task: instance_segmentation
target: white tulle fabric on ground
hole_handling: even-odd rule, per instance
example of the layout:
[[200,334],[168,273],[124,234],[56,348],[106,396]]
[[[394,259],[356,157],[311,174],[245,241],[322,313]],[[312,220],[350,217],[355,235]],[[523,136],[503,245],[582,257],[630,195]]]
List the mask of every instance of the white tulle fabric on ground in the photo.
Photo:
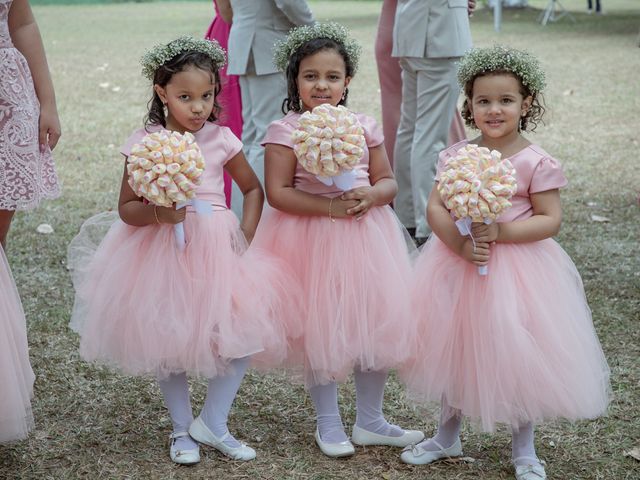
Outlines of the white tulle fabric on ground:
[[17,290],[10,271],[4,252],[0,246],[0,444],[25,438],[34,425],[30,401],[33,393],[34,374],[30,365],[29,359],[25,317]]
[[[163,376],[184,371],[210,378],[225,374],[230,360],[253,355],[253,365],[278,363],[287,353],[285,330],[279,319],[293,312],[300,314],[298,287],[283,265],[254,247],[247,248],[235,215],[225,208],[205,217],[188,211],[184,225],[187,243],[183,252],[176,248],[173,225],[128,226],[113,213],[100,214],[88,220],[69,247],[68,258],[77,294],[70,326],[81,334],[80,350],[82,358],[107,364],[133,375],[148,374]],[[108,228],[107,234],[98,246],[99,240]]]
[[552,239],[523,244],[493,244],[488,276],[479,276],[475,266],[456,255],[436,237],[432,236],[417,262],[413,286],[413,306],[417,313],[419,348],[417,355],[401,372],[413,396],[439,402],[443,396],[451,407],[476,420],[484,430],[492,430],[497,422],[515,426],[528,422],[537,423],[545,419],[560,417],[572,420],[597,417],[606,411],[609,400],[609,369],[595,331],[580,277],[572,261],[560,246]]

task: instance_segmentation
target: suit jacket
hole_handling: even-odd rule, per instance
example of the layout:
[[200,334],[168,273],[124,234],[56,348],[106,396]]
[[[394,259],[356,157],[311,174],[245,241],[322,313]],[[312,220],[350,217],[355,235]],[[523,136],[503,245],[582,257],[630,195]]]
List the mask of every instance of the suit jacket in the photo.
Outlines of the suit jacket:
[[392,56],[399,57],[436,58],[459,57],[465,54],[472,46],[471,35],[467,10],[468,0],[398,0],[393,33],[393,47]]
[[228,74],[237,75],[246,74],[251,54],[255,65],[255,73],[259,75],[271,74],[279,72],[273,63],[273,47],[277,40],[284,39],[291,28],[315,22],[313,15],[305,0],[230,0],[233,11],[233,21],[230,32],[228,46]]

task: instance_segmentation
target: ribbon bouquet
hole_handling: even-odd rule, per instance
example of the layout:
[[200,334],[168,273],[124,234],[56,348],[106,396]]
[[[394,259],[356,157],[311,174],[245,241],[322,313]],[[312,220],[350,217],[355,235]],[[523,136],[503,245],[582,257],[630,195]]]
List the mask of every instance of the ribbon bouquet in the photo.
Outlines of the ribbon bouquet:
[[333,106],[329,104],[323,104],[301,115],[298,126],[292,133],[293,148],[298,161],[305,170],[315,175],[318,180],[328,186],[334,184],[341,190],[346,191],[351,189],[355,183],[356,173],[353,169],[363,157],[366,146],[363,128],[355,115],[343,106]]
[[[170,207],[176,202],[176,208],[183,208],[190,204],[194,205],[198,213],[208,213],[211,207],[205,202],[198,202],[195,198],[196,187],[201,183],[201,176],[205,166],[203,157],[199,147],[195,141],[195,137],[189,132],[181,133],[173,131],[161,130],[149,134],[142,138],[141,142],[134,145],[127,160],[128,183],[135,193],[157,206]],[[183,250],[185,244],[184,225],[181,223],[174,225],[175,236],[178,247]]]
[[[457,156],[447,159],[438,184],[438,191],[445,205],[457,220],[455,223],[461,235],[470,236],[475,247],[475,241],[471,232],[471,226],[474,221],[489,224],[496,220],[500,213],[511,206],[510,198],[515,194],[517,187],[514,168],[509,160],[502,160],[500,152],[472,144],[468,144],[457,151]],[[487,275],[488,270],[487,266],[482,266],[477,268],[480,275]]]

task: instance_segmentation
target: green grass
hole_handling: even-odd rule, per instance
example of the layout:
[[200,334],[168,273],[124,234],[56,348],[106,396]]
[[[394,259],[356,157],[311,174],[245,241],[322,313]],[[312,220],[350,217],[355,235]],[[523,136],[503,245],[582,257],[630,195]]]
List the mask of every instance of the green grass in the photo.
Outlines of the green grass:
[[[0,447],[0,478],[43,479],[169,479],[173,478],[266,479],[511,479],[509,435],[505,429],[493,435],[476,433],[466,425],[462,435],[466,454],[476,459],[473,463],[443,463],[419,469],[401,464],[398,450],[387,448],[358,449],[356,456],[340,462],[322,457],[313,441],[313,409],[302,387],[290,385],[282,375],[247,375],[230,418],[231,430],[258,450],[258,460],[240,465],[204,448],[202,464],[191,468],[177,468],[168,460],[167,439],[171,426],[156,385],[150,380],[125,377],[80,361],[77,351],[78,338],[66,327],[74,294],[65,264],[66,246],[88,216],[116,206],[122,164],[116,149],[141,122],[149,91],[136,60],[148,46],[184,33],[203,34],[214,10],[209,2],[38,6],[34,10],[43,35],[56,88],[64,135],[55,153],[65,195],[33,212],[17,214],[12,228],[8,254],[27,314],[32,363],[37,376],[33,403],[37,428],[25,442]],[[583,277],[595,324],[612,370],[613,400],[607,416],[591,422],[544,424],[537,429],[538,454],[548,462],[549,478],[565,480],[640,479],[640,463],[623,454],[640,443],[640,382],[639,359],[640,263],[638,257],[638,133],[640,50],[636,44],[640,17],[637,1],[603,0],[606,16],[585,15],[586,1],[568,0],[563,3],[575,13],[576,23],[564,20],[543,28],[534,20],[546,1],[530,1],[535,8],[505,11],[502,33],[493,33],[491,12],[480,9],[471,20],[475,45],[489,45],[496,41],[528,49],[538,56],[548,73],[548,123],[530,137],[563,162],[571,184],[563,192],[565,218],[559,240],[574,260]],[[364,47],[362,67],[350,90],[351,107],[379,117],[379,96],[373,49],[379,2],[311,2],[318,19],[335,19],[348,25]],[[403,425],[434,432],[434,411],[411,407],[396,380],[390,381],[385,406],[389,418]],[[341,388],[341,404],[347,425],[354,422],[353,384]],[[195,413],[203,403],[204,382],[194,381],[193,388]],[[34,231],[39,223],[51,223],[56,233],[42,236]],[[610,218],[605,224],[589,220],[592,213]]]

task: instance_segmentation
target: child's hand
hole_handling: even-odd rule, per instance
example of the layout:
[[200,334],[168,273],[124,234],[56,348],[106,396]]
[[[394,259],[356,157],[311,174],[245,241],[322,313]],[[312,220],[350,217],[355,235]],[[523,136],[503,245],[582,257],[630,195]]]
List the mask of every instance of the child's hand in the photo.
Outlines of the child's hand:
[[186,206],[180,209],[176,209],[176,204],[174,204],[173,207],[169,207],[153,206],[156,210],[155,214],[159,223],[164,224],[176,224],[180,223],[184,221],[186,216]]
[[478,222],[473,222],[471,230],[472,234],[476,242],[491,243],[496,241],[499,235],[499,223],[493,222],[490,224],[486,224]]
[[348,191],[341,195],[341,200],[354,200],[356,201],[355,205],[346,211],[347,215],[355,216],[356,220],[360,220],[368,211],[371,207],[376,205],[373,187],[366,186],[364,187],[359,187]]
[[485,242],[476,242],[475,247],[471,239],[465,239],[460,254],[461,257],[470,262],[478,266],[483,266],[488,264],[489,258],[489,244]]
[[41,107],[39,121],[39,144],[42,152],[47,144],[52,151],[54,149],[61,135],[61,128],[57,111],[54,106],[53,108],[42,105]]
[[354,200],[343,200],[342,197],[334,197],[331,206],[331,216],[335,218],[345,218],[350,216],[348,212],[354,208],[358,205],[358,201]]

